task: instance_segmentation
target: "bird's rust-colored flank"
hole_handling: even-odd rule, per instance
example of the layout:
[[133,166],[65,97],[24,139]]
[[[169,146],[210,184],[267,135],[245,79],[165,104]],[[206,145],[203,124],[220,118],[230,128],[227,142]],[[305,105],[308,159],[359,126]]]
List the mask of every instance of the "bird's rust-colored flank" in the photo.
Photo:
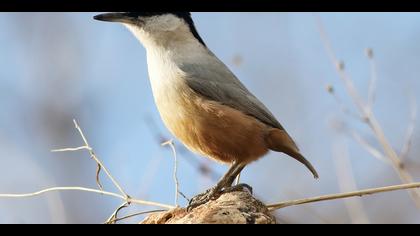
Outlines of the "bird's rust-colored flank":
[[164,106],[165,110],[161,112],[162,118],[169,129],[190,149],[202,155],[224,163],[232,163],[235,161],[246,164],[256,160],[263,156],[270,150],[286,153],[304,164],[318,177],[313,168],[302,156],[292,138],[288,135],[286,131],[271,127],[263,123],[257,119],[238,110],[214,101],[209,100],[197,94],[190,89],[186,89],[187,93],[179,99],[170,101],[166,100]]
[[266,144],[265,137],[267,130],[267,126],[251,116],[248,116],[237,110],[216,102],[205,99],[190,90],[190,92],[174,103],[174,109],[167,109],[174,112],[162,112],[162,118],[170,130],[190,149],[202,155],[224,163],[231,163],[235,160],[244,163],[248,163],[254,161],[268,152],[268,148]]

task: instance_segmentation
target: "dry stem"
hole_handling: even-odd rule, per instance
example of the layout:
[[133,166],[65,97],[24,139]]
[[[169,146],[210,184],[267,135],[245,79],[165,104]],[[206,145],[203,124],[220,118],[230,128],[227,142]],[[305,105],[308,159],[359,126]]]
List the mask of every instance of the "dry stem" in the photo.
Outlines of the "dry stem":
[[[98,158],[93,149],[89,144],[82,130],[76,120],[73,120],[75,127],[79,133],[84,142],[84,146],[73,148],[64,148],[60,149],[52,150],[52,152],[70,152],[83,150],[87,150],[92,158],[97,164],[96,178],[99,189],[95,189],[82,187],[56,187],[44,189],[36,192],[20,194],[0,194],[0,198],[19,198],[32,197],[44,194],[49,192],[60,191],[82,191],[87,192],[96,193],[122,199],[124,201],[114,212],[107,221],[107,223],[112,223],[116,221],[118,212],[123,208],[128,206],[133,203],[135,204],[158,207],[166,209],[173,209],[174,207],[169,205],[155,202],[138,199],[134,199],[129,196],[111,174],[109,171],[99,158]],[[103,190],[99,180],[99,175],[101,170],[103,170],[107,176],[118,190],[119,190],[120,194],[106,191]]]
[[165,142],[160,145],[164,146],[169,145],[173,153],[174,159],[174,164],[173,177],[175,185],[175,204],[178,208],[179,204],[179,193],[180,195],[179,186],[179,181],[177,175],[177,170],[178,164],[177,153],[172,139],[170,140]]
[[379,188],[375,188],[358,191],[337,194],[325,195],[311,198],[307,198],[295,200],[286,201],[274,204],[267,205],[268,209],[272,211],[283,208],[297,205],[306,204],[316,202],[331,200],[340,199],[358,196],[361,197],[365,195],[369,195],[378,193],[394,191],[398,190],[411,189],[420,188],[420,182],[415,183],[405,184],[383,187]]
[[[387,156],[390,161],[391,165],[403,183],[413,183],[413,178],[405,168],[400,158],[396,152],[392,147],[372,110],[371,104],[374,100],[374,90],[376,86],[376,70],[374,62],[373,64],[373,51],[368,48],[368,56],[371,62],[372,75],[369,92],[369,100],[366,104],[363,100],[356,89],[351,78],[347,73],[345,69],[344,63],[338,60],[334,52],[319,15],[315,15],[319,31],[327,52],[340,78],[343,82],[348,93],[358,109],[361,116],[371,129],[376,138],[382,147],[386,156]],[[420,209],[420,191],[412,190],[410,194],[416,206]]]

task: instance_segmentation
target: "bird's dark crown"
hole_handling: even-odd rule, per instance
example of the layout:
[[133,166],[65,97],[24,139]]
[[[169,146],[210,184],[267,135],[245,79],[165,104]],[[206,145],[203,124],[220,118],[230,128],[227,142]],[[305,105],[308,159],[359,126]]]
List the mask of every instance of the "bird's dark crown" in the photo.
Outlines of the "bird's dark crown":
[[191,16],[191,12],[126,12],[127,16],[135,18],[142,17],[147,17],[158,16],[162,15],[171,14],[175,16],[184,20],[188,25],[192,34],[202,45],[206,47],[206,45],[198,33],[195,26]]

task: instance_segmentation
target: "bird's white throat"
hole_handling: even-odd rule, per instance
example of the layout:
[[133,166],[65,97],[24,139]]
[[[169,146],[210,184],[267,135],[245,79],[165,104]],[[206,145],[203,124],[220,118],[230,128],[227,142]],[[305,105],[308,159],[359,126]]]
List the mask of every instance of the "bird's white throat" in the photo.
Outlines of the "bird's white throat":
[[179,68],[184,64],[189,64],[204,65],[216,59],[212,55],[198,40],[196,40],[189,30],[187,25],[182,25],[177,29],[173,31],[157,31],[149,32],[135,25],[125,24],[125,25],[141,43],[145,47],[147,54],[147,61],[149,77],[152,87],[153,94],[156,100],[160,100],[166,97],[177,97],[177,89],[181,86],[185,86],[183,71]]

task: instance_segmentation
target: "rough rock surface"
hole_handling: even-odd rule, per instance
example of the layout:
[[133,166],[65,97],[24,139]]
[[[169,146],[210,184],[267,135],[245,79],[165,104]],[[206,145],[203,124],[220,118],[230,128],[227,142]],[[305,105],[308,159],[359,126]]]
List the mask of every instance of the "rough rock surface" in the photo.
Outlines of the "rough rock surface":
[[178,208],[165,212],[155,213],[148,216],[141,224],[276,224],[276,219],[269,212],[265,205],[251,195],[247,190],[225,193],[217,199],[209,202],[198,207],[189,212],[187,212],[185,208]]

